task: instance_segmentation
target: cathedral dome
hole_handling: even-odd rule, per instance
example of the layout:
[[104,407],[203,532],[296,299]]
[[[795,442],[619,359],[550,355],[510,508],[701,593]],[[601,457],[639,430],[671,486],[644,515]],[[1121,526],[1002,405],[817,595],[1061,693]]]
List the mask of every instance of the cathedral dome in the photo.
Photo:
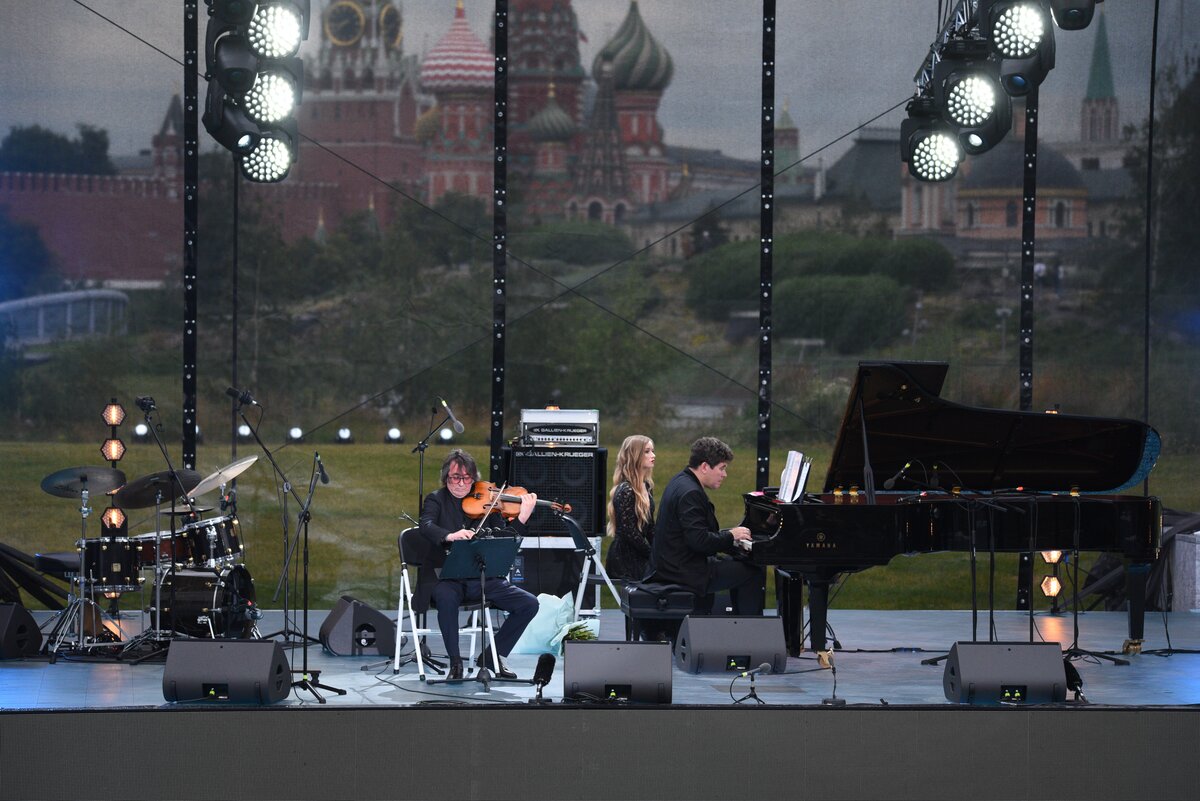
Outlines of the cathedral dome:
[[673,74],[673,65],[669,52],[652,37],[640,15],[637,0],[632,0],[627,16],[611,40],[602,48],[593,61],[593,76],[599,76],[601,65],[606,60],[611,60],[613,67],[614,87],[617,91],[626,90],[663,90],[669,84]]
[[484,43],[470,28],[466,20],[462,0],[458,1],[454,20],[448,31],[431,50],[421,66],[420,78],[423,89],[434,93],[441,92],[490,90],[494,85],[494,58]]
[[564,141],[569,139],[577,132],[574,122],[556,101],[553,85],[551,85],[550,92],[547,103],[528,123],[528,129],[532,137],[538,141]]
[[[960,185],[960,193],[983,192],[1000,189],[1021,191],[1023,186],[1024,143],[1018,138],[1011,134],[989,151],[971,158],[969,171]],[[1063,154],[1048,145],[1042,144],[1038,147],[1037,177],[1039,189],[1052,190],[1080,190],[1084,188],[1083,180],[1078,171]]]
[[441,125],[440,116],[440,108],[435,106],[420,115],[415,122],[413,133],[418,143],[425,144],[433,140],[437,135]]

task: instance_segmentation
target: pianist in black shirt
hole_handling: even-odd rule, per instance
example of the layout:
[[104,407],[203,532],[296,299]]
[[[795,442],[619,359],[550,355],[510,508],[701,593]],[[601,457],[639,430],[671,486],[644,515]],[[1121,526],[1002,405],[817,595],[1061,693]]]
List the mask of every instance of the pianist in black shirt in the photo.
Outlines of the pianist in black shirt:
[[718,489],[726,478],[727,464],[734,458],[731,449],[723,442],[713,437],[703,437],[692,443],[688,466],[670,480],[662,494],[652,547],[650,581],[683,585],[702,597],[702,609],[718,591],[729,589],[736,615],[762,615],[765,601],[765,570],[760,566],[722,556],[721,552],[733,553],[738,541],[750,541],[750,530],[741,526],[721,530],[706,491]]

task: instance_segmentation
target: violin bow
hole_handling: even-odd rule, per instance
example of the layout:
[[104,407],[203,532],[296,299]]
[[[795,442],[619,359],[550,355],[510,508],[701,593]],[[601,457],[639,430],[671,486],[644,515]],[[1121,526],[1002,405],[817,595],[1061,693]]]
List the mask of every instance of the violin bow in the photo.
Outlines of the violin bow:
[[483,524],[490,515],[501,502],[502,495],[507,486],[507,482],[497,490],[495,497],[485,509],[484,513],[481,518],[474,531],[474,534],[478,534]]

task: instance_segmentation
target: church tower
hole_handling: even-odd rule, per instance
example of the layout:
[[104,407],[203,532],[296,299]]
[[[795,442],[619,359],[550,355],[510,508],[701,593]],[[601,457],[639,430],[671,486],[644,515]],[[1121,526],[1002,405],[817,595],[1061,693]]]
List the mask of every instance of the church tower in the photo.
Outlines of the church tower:
[[578,125],[582,122],[583,100],[581,88],[586,76],[581,64],[579,50],[580,32],[577,18],[570,0],[512,0],[509,6],[509,35],[508,42],[510,70],[508,82],[510,120],[516,126],[522,126],[538,114],[545,104],[549,85],[554,82],[557,105]]
[[1121,134],[1118,104],[1115,94],[1106,24],[1106,16],[1102,6],[1099,15],[1086,94],[1082,104],[1080,140],[1087,143],[1108,144],[1118,142]]
[[[314,27],[319,29],[316,57],[305,59],[306,74],[301,107],[297,119],[302,136],[300,157],[294,173],[300,181],[338,184],[338,201],[325,210],[333,227],[342,216],[366,211],[378,184],[375,177],[393,184],[412,187],[422,180],[421,151],[413,133],[420,110],[416,84],[416,59],[403,53],[403,18],[398,0],[322,0],[314,5]],[[379,211],[386,216],[392,204],[386,202]]]

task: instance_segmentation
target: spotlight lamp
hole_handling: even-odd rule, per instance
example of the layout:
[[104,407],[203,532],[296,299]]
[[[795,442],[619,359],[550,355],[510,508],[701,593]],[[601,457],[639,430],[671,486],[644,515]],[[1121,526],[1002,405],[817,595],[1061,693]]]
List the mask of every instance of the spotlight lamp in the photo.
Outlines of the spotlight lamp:
[[295,158],[298,135],[294,116],[302,98],[304,63],[296,55],[308,32],[310,0],[278,0],[256,3],[243,0],[205,0],[210,14],[205,43],[205,76],[209,83],[202,123],[218,144],[239,156],[242,175],[251,182],[275,182],[285,179]]
[[347,427],[343,427],[338,429],[335,436],[335,442],[339,444],[350,444],[354,442],[354,440],[351,429]]
[[919,96],[909,103],[907,109],[909,117],[901,123],[901,160],[907,163],[910,174],[918,180],[928,182],[947,181],[955,175],[964,155],[954,130],[939,117],[932,99],[925,96]]
[[975,155],[988,151],[1002,140],[1011,128],[1011,100],[1000,84],[995,63],[987,59],[987,43],[980,40],[956,40],[947,42],[933,71],[933,83],[935,106],[942,111],[943,119],[956,129],[959,142],[967,154]]
[[978,16],[981,31],[986,38],[999,68],[999,80],[1009,96],[1023,96],[1041,83],[1055,64],[1055,41],[1048,8],[1044,0],[980,0]]
[[134,441],[144,443],[149,441],[150,437],[150,431],[148,426],[144,423],[137,423],[134,428]]
[[398,444],[403,443],[404,439],[401,429],[394,426],[388,429],[385,434],[385,442],[389,444]]
[[303,431],[299,426],[292,426],[287,433],[287,441],[290,443],[297,443],[302,442],[304,438]]
[[443,427],[439,432],[439,438],[444,443],[449,443],[454,441],[454,431],[448,427]]
[[1063,30],[1080,30],[1089,26],[1093,18],[1097,0],[1050,0],[1051,11],[1056,25]]
[[1046,564],[1056,564],[1060,562],[1063,556],[1063,551],[1059,550],[1052,550],[1048,551],[1041,551],[1040,553],[1043,560]]
[[126,526],[127,518],[123,510],[114,506],[109,506],[104,512],[101,517],[102,528],[106,531],[117,531],[124,530]]
[[105,406],[102,414],[105,424],[111,427],[116,427],[121,425],[126,417],[126,413],[122,405],[117,402],[116,398],[113,398],[109,404]]
[[246,442],[252,440],[252,434],[250,426],[245,423],[240,423],[237,428],[237,437],[239,442]]
[[1060,594],[1062,587],[1061,582],[1057,576],[1049,575],[1044,577],[1040,585],[1041,590],[1046,597],[1051,598],[1055,598]]
[[126,451],[126,447],[120,438],[110,437],[104,441],[101,450],[104,459],[114,464],[122,459]]

